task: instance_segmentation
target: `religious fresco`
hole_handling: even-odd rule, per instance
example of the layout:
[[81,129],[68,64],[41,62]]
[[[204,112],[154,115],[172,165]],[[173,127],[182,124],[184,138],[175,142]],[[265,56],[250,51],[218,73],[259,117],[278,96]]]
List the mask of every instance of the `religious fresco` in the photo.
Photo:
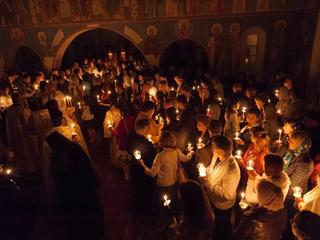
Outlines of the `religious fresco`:
[[6,1],[2,0],[0,3],[0,26],[17,26],[68,23],[91,22],[113,20],[153,19],[160,18],[207,15],[214,15],[234,13],[257,12],[262,12],[275,10],[305,8],[309,7],[312,8],[319,6],[319,2],[312,0],[307,1],[297,0],[223,0],[133,0],[38,0],[14,0]]
[[149,25],[146,29],[146,38],[144,42],[143,50],[146,55],[151,54],[155,56],[156,58],[160,53],[161,47],[158,36],[158,29],[153,25]]
[[174,30],[175,34],[177,37],[182,39],[186,38],[190,38],[193,33],[194,28],[192,23],[188,20],[187,19],[183,19],[181,20],[180,20],[176,23],[175,24]]

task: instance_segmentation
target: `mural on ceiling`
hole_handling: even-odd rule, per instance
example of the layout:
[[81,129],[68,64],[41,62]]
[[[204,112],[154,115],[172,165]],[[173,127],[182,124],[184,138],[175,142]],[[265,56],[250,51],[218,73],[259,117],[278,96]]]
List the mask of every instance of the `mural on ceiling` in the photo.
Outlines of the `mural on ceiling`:
[[34,25],[64,23],[75,22],[83,22],[113,20],[150,19],[159,18],[201,15],[215,15],[227,13],[236,13],[270,11],[275,10],[304,8],[309,7],[313,8],[319,6],[318,2],[314,0],[309,0],[307,4],[305,0],[231,0],[134,0],[23,0],[12,0],[8,1],[2,0],[0,3],[0,26],[25,25]]

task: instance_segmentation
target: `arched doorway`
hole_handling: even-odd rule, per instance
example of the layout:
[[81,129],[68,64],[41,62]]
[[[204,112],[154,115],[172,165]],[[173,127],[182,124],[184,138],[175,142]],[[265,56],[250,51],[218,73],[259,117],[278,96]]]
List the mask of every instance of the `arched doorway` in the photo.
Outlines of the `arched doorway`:
[[75,62],[81,63],[84,58],[93,59],[91,58],[100,59],[104,59],[107,55],[108,50],[118,53],[123,49],[127,52],[128,56],[132,56],[139,59],[144,59],[143,55],[137,47],[131,42],[126,38],[119,34],[111,30],[103,29],[99,28],[85,31],[77,36],[72,40],[70,42],[63,55],[61,62],[61,66],[63,69],[68,68]]
[[166,47],[163,52],[160,59],[160,66],[164,71],[174,73],[172,72],[178,73],[183,75],[188,82],[190,82],[199,79],[201,74],[209,71],[209,61],[208,56],[204,48],[198,43],[192,40],[186,39],[178,40],[173,42]]
[[15,67],[18,71],[30,73],[30,74],[34,73],[38,71],[42,71],[43,69],[43,65],[40,58],[36,52],[30,48],[26,46],[22,46],[16,51],[15,60]]

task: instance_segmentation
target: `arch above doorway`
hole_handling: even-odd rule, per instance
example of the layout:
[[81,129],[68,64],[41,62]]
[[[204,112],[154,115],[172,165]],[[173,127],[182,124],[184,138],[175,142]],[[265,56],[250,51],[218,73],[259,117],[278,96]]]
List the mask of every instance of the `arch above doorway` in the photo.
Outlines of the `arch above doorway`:
[[40,57],[39,56],[33,49],[27,46],[23,45],[22,45],[17,48],[17,49],[15,53],[15,57],[14,60],[15,64],[15,68],[22,72],[33,73],[37,71],[42,71],[43,69],[43,64]]
[[[59,68],[61,65],[63,57],[67,49],[74,40],[80,35],[93,30],[100,29],[110,31],[120,35],[120,36],[124,38],[133,44],[135,48],[137,48],[142,55],[143,51],[138,44],[135,43],[134,39],[127,34],[121,32],[112,28],[101,26],[97,27],[89,27],[83,28],[72,33],[68,35],[60,45],[57,51],[56,52],[54,57],[52,61],[52,68]],[[135,32],[134,32],[134,34],[139,34]],[[139,36],[138,36],[138,37],[142,38]]]
[[[210,65],[209,58],[206,50],[204,46],[200,43],[194,40],[190,39],[179,39],[171,42],[165,47],[164,47],[162,52],[160,58],[159,64],[161,68],[168,71],[171,66],[175,66],[178,73],[182,73],[189,81],[197,79],[200,73],[196,72],[199,70],[203,73],[209,71]],[[188,71],[183,73],[180,71]]]

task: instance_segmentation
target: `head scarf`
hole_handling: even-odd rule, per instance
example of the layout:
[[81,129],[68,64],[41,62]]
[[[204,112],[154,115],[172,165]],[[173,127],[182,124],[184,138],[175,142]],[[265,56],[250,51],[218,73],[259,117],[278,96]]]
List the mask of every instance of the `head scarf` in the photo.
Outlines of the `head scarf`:
[[259,182],[257,189],[257,194],[260,206],[265,208],[268,210],[273,211],[277,211],[284,208],[283,197],[283,195],[281,189],[272,183],[266,180],[263,180]]
[[312,145],[311,138],[307,138],[304,142],[299,145],[295,150],[289,150],[286,154],[283,159],[284,159],[284,170],[286,171],[288,167],[289,166],[291,161],[296,157],[300,156],[301,154],[306,153],[310,151]]

